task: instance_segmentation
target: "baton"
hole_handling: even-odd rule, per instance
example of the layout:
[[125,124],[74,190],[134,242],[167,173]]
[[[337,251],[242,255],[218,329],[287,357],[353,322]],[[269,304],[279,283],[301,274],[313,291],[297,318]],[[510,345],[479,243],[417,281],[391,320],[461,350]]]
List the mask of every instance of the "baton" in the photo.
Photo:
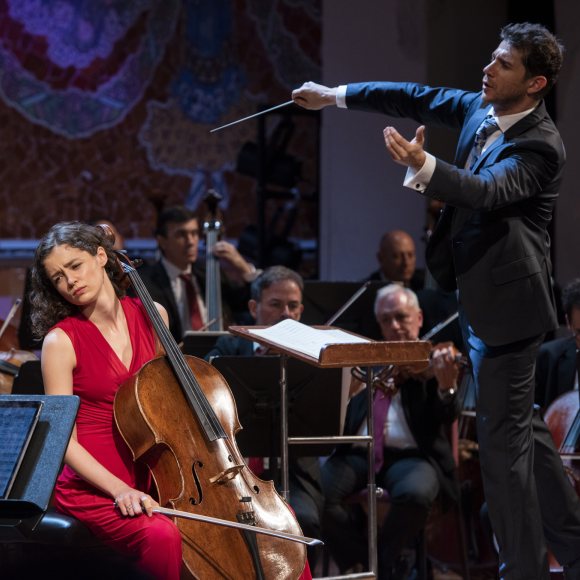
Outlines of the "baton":
[[220,130],[234,125],[268,113],[277,109],[285,107],[289,105],[293,104],[293,99],[286,102],[275,106],[270,108],[240,119],[210,130],[210,133],[216,132]]

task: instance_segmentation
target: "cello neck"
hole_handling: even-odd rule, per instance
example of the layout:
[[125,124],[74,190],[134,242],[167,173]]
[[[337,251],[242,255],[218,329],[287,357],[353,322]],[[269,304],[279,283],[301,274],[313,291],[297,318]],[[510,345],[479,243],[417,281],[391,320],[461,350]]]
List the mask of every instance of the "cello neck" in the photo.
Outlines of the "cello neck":
[[129,278],[137,295],[142,303],[165,351],[171,367],[193,412],[197,417],[208,441],[214,441],[220,438],[226,438],[227,436],[220,422],[204,394],[198,382],[186,361],[179,347],[166,325],[142,280],[137,272],[133,267],[121,262],[121,266]]

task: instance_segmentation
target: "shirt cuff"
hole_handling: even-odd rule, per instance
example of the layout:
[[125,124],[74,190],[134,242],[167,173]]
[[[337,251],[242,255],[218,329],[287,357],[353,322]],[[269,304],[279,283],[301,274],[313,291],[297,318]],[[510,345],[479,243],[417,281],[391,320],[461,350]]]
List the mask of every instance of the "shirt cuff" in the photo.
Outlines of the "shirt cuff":
[[341,85],[337,87],[336,98],[336,104],[338,108],[347,108],[346,101],[346,97],[347,85]]
[[436,158],[432,155],[426,152],[426,159],[424,165],[417,171],[409,167],[407,171],[403,185],[416,191],[423,192],[426,190],[434,173],[436,165]]

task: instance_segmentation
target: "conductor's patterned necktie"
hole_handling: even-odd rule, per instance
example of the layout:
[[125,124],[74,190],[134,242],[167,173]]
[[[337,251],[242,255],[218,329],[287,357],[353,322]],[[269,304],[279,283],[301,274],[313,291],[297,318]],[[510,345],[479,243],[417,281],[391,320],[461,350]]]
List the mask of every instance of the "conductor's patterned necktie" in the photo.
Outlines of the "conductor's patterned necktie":
[[470,156],[469,169],[472,170],[481,154],[484,146],[488,138],[495,132],[499,130],[499,127],[494,117],[490,115],[487,115],[479,127],[476,132],[474,144]]

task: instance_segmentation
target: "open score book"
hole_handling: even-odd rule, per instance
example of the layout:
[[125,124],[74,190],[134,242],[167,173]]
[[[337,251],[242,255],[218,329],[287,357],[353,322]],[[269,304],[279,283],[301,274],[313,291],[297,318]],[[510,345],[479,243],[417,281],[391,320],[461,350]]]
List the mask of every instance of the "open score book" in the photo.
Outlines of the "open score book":
[[330,344],[342,344],[369,343],[373,341],[349,333],[336,328],[326,329],[317,329],[293,320],[287,319],[267,328],[255,329],[248,328],[249,333],[278,344],[282,346],[318,359],[323,348]]

